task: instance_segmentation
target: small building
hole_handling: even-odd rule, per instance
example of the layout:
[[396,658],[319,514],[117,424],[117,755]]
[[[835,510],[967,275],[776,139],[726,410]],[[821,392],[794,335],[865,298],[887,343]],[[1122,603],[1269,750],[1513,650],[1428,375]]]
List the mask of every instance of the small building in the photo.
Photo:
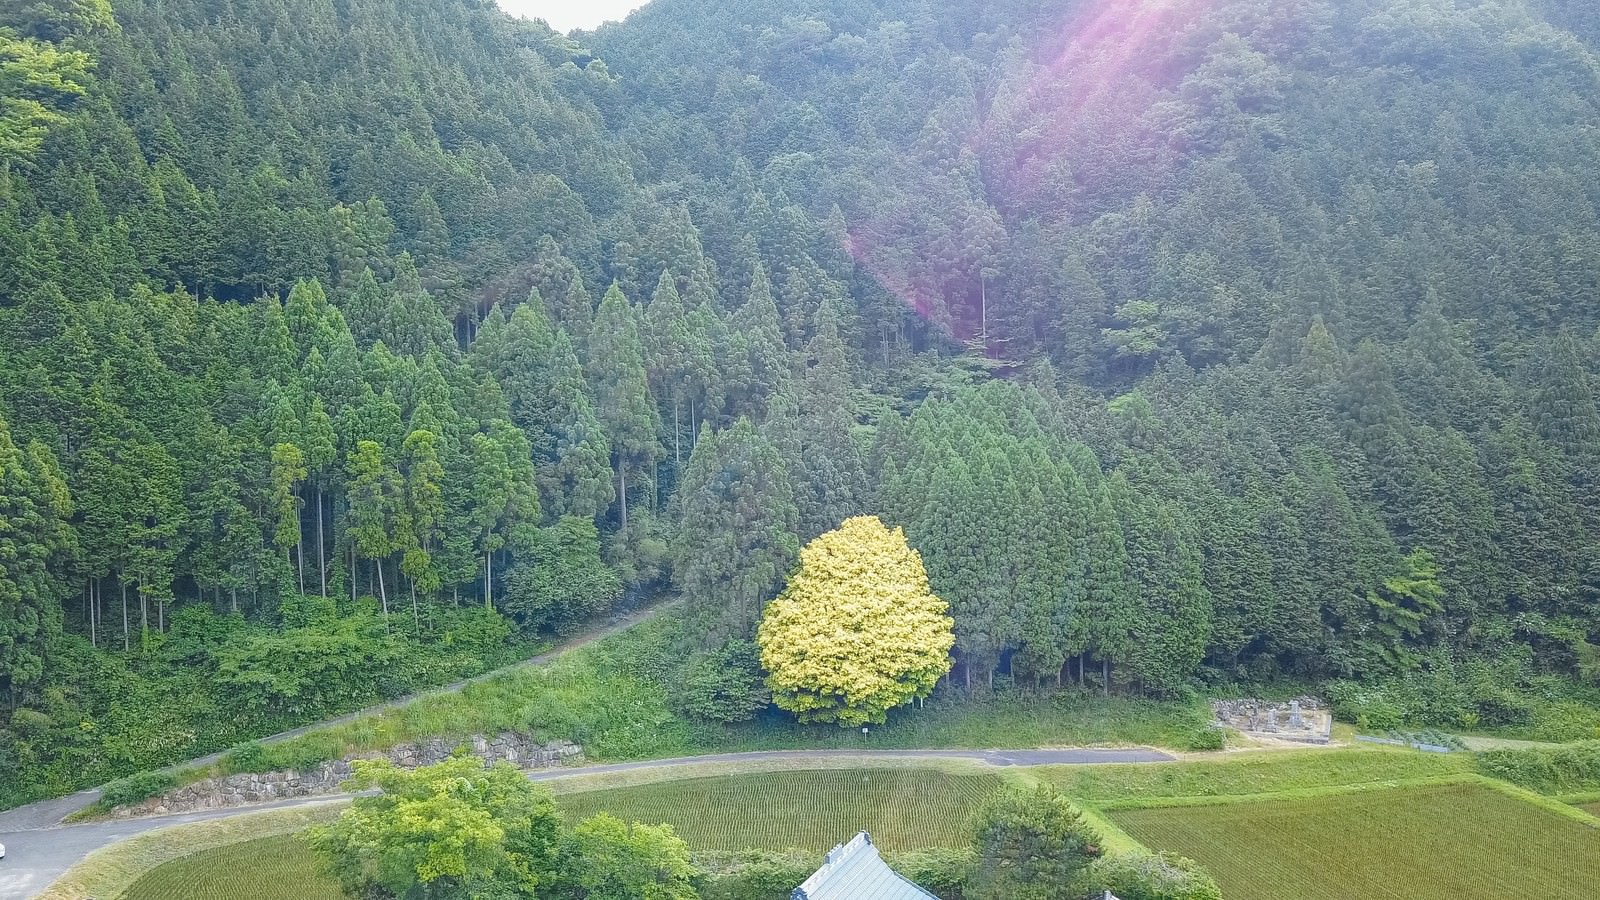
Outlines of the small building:
[[939,900],[935,896],[898,874],[882,860],[868,833],[863,831],[847,842],[837,845],[826,855],[823,865],[792,893],[791,900]]

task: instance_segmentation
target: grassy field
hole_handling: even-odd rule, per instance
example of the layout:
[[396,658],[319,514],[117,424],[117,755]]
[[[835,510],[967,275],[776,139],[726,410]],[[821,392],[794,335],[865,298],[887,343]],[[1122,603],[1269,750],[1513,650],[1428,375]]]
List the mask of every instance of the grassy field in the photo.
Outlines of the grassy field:
[[296,835],[281,835],[207,850],[161,865],[136,881],[121,900],[347,900],[338,882],[320,869],[316,855]]
[[1600,818],[1600,802],[1595,803],[1583,804],[1579,807],[1590,814]]
[[1306,788],[1340,786],[1459,774],[1474,771],[1474,758],[1466,754],[1425,754],[1397,749],[1358,747],[1349,749],[1250,752],[1170,764],[1042,767],[1031,771],[1072,797],[1092,803],[1140,798],[1245,795]]
[[695,850],[796,849],[821,852],[861,830],[870,831],[877,845],[891,852],[932,847],[961,847],[970,844],[969,821],[976,807],[1002,783],[993,775],[958,775],[922,769],[860,769],[848,770],[781,772],[690,779],[558,796],[558,801],[572,821],[604,811],[630,822],[669,823]]
[[1497,900],[1509,897],[1539,897],[1545,900],[1591,900],[1600,881],[1600,831],[1477,783],[1381,790],[1291,801],[1271,800],[1221,805],[1119,810],[1108,814],[1120,827],[1152,848],[1177,852],[1196,859],[1215,876],[1229,900]]

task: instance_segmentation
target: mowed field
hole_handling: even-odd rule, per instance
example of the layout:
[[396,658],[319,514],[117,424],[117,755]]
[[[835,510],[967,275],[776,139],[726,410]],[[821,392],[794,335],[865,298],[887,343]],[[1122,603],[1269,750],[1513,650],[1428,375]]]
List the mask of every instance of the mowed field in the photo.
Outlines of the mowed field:
[[1229,900],[1500,900],[1510,897],[1538,897],[1542,900],[1591,900],[1600,894],[1600,831],[1489,788],[1467,784],[1392,789],[1311,799],[1112,811],[1108,815],[1131,835],[1154,849],[1174,851],[1196,859],[1214,875]]
[[203,851],[159,866],[137,880],[120,900],[347,900],[337,881],[320,869],[317,855],[297,836],[291,834],[253,840]]
[[985,775],[953,775],[930,769],[880,769],[794,771],[689,779],[563,795],[556,798],[571,822],[603,811],[629,822],[668,823],[695,850],[794,849],[822,852],[862,830],[870,831],[876,844],[890,852],[935,847],[963,847],[971,843],[970,822],[978,806],[1002,784],[997,777]]

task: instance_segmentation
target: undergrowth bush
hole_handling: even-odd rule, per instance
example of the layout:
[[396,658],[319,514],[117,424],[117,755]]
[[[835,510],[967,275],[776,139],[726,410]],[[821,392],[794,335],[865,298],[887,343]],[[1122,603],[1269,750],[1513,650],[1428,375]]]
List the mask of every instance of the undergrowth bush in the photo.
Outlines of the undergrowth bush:
[[1546,795],[1572,794],[1600,790],[1600,741],[1590,741],[1560,747],[1544,748],[1495,750],[1478,753],[1476,757],[1478,771],[1485,776],[1497,778]]
[[103,788],[99,802],[103,807],[108,808],[136,803],[157,795],[176,786],[177,780],[172,774],[160,771],[152,771],[134,774],[109,783]]
[[1094,887],[1095,898],[1107,889],[1120,900],[1222,900],[1221,890],[1213,878],[1193,860],[1170,853],[1109,855],[1097,860],[1090,869],[1088,880]]

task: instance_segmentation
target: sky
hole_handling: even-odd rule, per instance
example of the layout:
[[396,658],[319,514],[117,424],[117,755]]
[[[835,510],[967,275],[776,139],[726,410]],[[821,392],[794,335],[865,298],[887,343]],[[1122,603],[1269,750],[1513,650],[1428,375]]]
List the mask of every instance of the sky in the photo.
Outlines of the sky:
[[606,21],[621,20],[631,11],[643,5],[644,0],[498,0],[501,7],[511,14],[532,18],[542,18],[555,29],[565,33],[577,28],[591,29]]

